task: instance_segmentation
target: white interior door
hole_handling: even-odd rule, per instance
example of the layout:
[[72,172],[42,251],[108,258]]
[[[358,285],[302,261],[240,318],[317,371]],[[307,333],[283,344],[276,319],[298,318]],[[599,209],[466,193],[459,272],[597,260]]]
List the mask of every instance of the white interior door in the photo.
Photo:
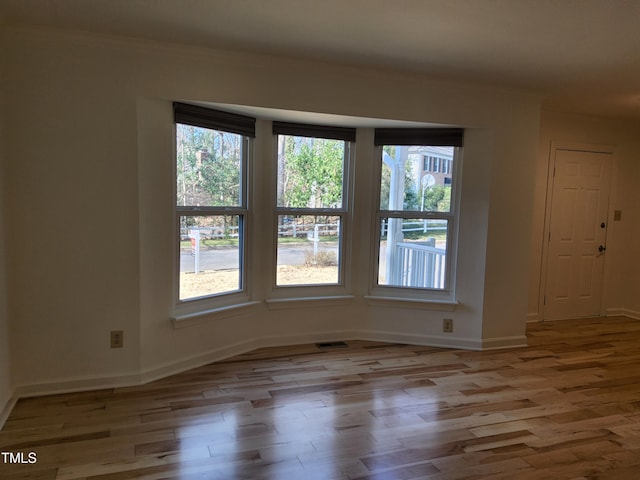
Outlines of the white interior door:
[[611,154],[595,152],[556,149],[555,154],[555,163],[549,227],[546,284],[544,303],[544,320],[550,320],[596,316],[600,316],[606,242],[607,217],[611,174]]

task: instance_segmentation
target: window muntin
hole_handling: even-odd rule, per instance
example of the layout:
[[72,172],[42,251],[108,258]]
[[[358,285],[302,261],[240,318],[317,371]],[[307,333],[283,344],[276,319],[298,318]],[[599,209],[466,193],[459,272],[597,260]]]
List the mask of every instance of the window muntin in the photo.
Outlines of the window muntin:
[[[274,124],[274,131],[277,135],[277,170],[276,217],[277,226],[276,271],[276,287],[307,286],[334,286],[343,284],[343,269],[344,232],[347,219],[349,166],[351,143],[348,139],[356,134],[350,129],[337,129],[327,132],[320,127],[317,132],[307,125],[303,132],[294,124]],[[342,136],[347,133],[347,140]],[[303,134],[287,134],[290,132]]]
[[[426,289],[445,292],[451,289],[452,242],[456,221],[455,190],[456,158],[462,141],[461,130],[459,139],[452,137],[443,142],[437,141],[436,145],[383,143],[383,140],[394,139],[391,129],[384,131],[385,139],[376,138],[380,156],[380,200],[377,215],[377,271],[375,285],[385,288]],[[412,141],[421,140],[418,134],[412,137]]]
[[246,250],[245,236],[248,200],[247,171],[251,130],[254,120],[249,118],[196,106],[174,103],[176,126],[176,166],[175,175],[177,242],[177,257],[176,278],[178,302],[182,302],[242,292],[246,290],[244,261]]

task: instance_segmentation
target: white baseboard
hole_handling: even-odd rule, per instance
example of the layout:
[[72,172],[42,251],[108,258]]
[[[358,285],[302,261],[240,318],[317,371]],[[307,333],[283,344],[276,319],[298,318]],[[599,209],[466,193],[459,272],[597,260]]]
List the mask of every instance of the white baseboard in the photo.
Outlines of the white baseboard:
[[204,353],[184,358],[155,367],[145,369],[141,372],[139,384],[144,384],[186,371],[191,369],[196,368],[228,358],[248,352],[257,348],[262,348],[259,339],[253,338],[245,341],[219,348],[214,349]]
[[273,335],[253,338],[193,356],[184,358],[155,367],[144,369],[139,373],[133,373],[116,376],[70,378],[18,386],[8,404],[3,408],[0,425],[2,424],[19,398],[140,385],[173,375],[261,348],[344,340],[364,340],[430,346],[445,348],[475,350],[483,350],[518,347],[526,345],[526,337],[507,337],[482,340],[444,335],[421,335],[403,334],[395,332],[367,330],[339,330],[328,332],[315,332],[299,334]]
[[527,346],[527,341],[526,336],[521,336],[499,337],[479,340],[470,338],[458,337],[439,335],[407,335],[381,331],[361,332],[359,339],[385,342],[438,347],[455,349],[476,350],[476,351],[509,348],[515,348]]
[[461,337],[450,336],[402,334],[394,332],[367,330],[359,332],[358,339],[363,340],[416,345],[457,349],[478,350],[482,350],[482,344],[480,340]]
[[140,378],[142,384],[176,374],[235,356],[243,354],[259,348],[273,347],[350,339],[354,338],[355,330],[345,330],[341,331],[324,332],[284,335],[273,335],[253,338],[227,346],[215,349],[205,353],[185,358],[143,371]]
[[345,340],[357,338],[356,330],[341,330],[341,331],[298,334],[278,336],[274,335],[254,338],[223,347],[214,349],[205,353],[187,357],[155,367],[142,370],[140,373],[127,374],[119,376],[91,377],[80,377],[68,379],[61,379],[45,382],[21,385],[15,388],[13,404],[5,408],[10,412],[16,400],[20,398],[113,388],[140,385],[199,367],[260,348],[301,344],[328,341]]
[[54,380],[46,382],[20,385],[16,387],[15,393],[18,398],[31,397],[96,390],[121,387],[133,386],[141,384],[141,375],[137,373],[130,374],[107,376],[88,376]]
[[336,341],[343,341],[355,339],[361,339],[359,331],[351,329],[346,330],[339,330],[328,332],[321,332],[285,335],[274,335],[266,336],[261,339],[262,347],[276,347],[283,346]]
[[19,397],[18,397],[14,391],[8,399],[4,406],[0,410],[0,430],[2,429],[11,412],[15,406]]
[[609,308],[606,312],[606,317],[617,316],[623,316],[637,320],[640,320],[640,312],[639,312],[624,308]]
[[[634,319],[640,320],[640,312],[635,311],[623,308],[610,308],[606,310],[605,315],[607,317],[619,316],[623,316]],[[526,317],[526,322],[528,323],[539,322],[543,320],[539,313],[528,313]]]
[[520,336],[496,337],[482,340],[482,351],[501,349],[512,348],[519,348],[528,346],[528,343],[526,335]]
[[526,322],[529,323],[540,322],[542,319],[539,313],[537,312],[533,313],[528,313],[526,316]]

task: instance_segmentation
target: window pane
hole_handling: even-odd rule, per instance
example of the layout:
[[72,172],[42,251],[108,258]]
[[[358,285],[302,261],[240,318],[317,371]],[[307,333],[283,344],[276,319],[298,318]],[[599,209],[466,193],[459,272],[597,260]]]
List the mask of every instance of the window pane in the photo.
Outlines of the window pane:
[[181,300],[236,291],[242,289],[241,278],[241,227],[242,217],[238,215],[227,215],[223,216],[180,216],[180,265],[179,298]]
[[445,288],[446,252],[448,225],[448,220],[409,219],[405,218],[382,218],[379,251],[378,285],[405,287],[441,289]]
[[383,149],[380,206],[381,210],[394,210],[444,212],[450,212],[453,157],[454,147],[414,146],[395,146],[385,145]]
[[345,142],[340,140],[292,136],[288,135],[278,135],[278,169],[277,202],[278,207],[297,208],[342,208],[345,147]]
[[242,175],[241,171],[242,149],[242,135],[188,125],[176,124],[176,156],[177,206],[241,206],[241,193]]
[[341,219],[337,216],[296,216],[278,215],[277,255],[277,275],[276,282],[278,286],[333,284],[339,284],[340,240]]

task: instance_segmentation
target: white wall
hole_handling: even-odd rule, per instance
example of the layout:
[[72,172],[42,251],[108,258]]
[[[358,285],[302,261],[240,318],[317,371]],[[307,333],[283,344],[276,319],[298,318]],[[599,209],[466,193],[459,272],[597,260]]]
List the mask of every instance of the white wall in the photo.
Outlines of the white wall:
[[[139,348],[138,344],[139,304],[136,124],[136,110],[126,65],[104,62],[100,45],[94,45],[92,54],[79,55],[73,39],[68,40],[68,49],[37,35],[14,36],[8,34],[8,64],[6,114],[6,157],[7,193],[11,201],[6,220],[9,231],[16,232],[7,239],[9,277],[11,289],[10,317],[14,334],[12,347],[17,386],[127,375],[138,371]],[[125,348],[118,350],[109,349],[109,330],[125,329]]]
[[[640,122],[635,122],[544,111],[541,115],[540,135],[537,158],[532,251],[530,258],[529,315],[530,320],[541,320],[542,313],[539,308],[541,276],[545,268],[541,263],[542,252],[549,163],[552,142],[583,145],[594,144],[614,147],[614,160],[605,263],[605,290],[603,300],[603,314],[624,314],[640,319],[640,299],[637,294],[640,283],[640,252],[637,247],[640,241],[640,212],[637,207],[640,203]],[[618,222],[613,221],[613,210],[622,210],[622,220]]]
[[[6,193],[4,174],[4,118],[3,109],[5,94],[4,84],[3,80],[4,76],[0,74],[0,427],[3,423],[4,419],[8,414],[13,393],[13,388],[11,376],[10,337],[9,320],[7,306],[7,293],[5,239],[6,234],[4,208],[6,203],[5,194]],[[0,21],[0,71],[4,71],[4,56],[3,27]]]
[[[12,94],[7,103],[7,177],[12,205],[6,220],[12,231],[21,233],[8,239],[10,285],[16,294],[9,309],[15,332],[13,348],[17,382],[23,392],[76,388],[146,379],[257,346],[354,336],[480,347],[523,342],[527,305],[527,274],[538,124],[538,100],[533,97],[479,87],[437,81],[417,75],[101,37],[36,30],[10,30],[8,85]],[[355,217],[353,302],[270,310],[263,301],[270,293],[266,278],[271,270],[271,251],[254,244],[252,286],[258,305],[223,318],[205,318],[184,328],[174,328],[169,318],[172,307],[171,230],[172,100],[203,101],[369,117],[466,126],[457,291],[460,304],[453,312],[373,305],[362,299],[369,289],[370,231],[373,188],[362,181],[354,201],[360,213]],[[359,129],[356,174],[365,179],[371,175],[369,146],[372,130]],[[268,143],[257,145],[256,178],[269,179],[271,150]],[[108,331],[115,329],[125,331],[125,349],[111,350],[108,344]],[[269,205],[261,201],[256,219],[268,232]],[[269,180],[254,184],[254,197],[268,198]],[[454,318],[454,335],[442,336],[442,317]],[[258,128],[268,129],[268,122],[260,122]]]

